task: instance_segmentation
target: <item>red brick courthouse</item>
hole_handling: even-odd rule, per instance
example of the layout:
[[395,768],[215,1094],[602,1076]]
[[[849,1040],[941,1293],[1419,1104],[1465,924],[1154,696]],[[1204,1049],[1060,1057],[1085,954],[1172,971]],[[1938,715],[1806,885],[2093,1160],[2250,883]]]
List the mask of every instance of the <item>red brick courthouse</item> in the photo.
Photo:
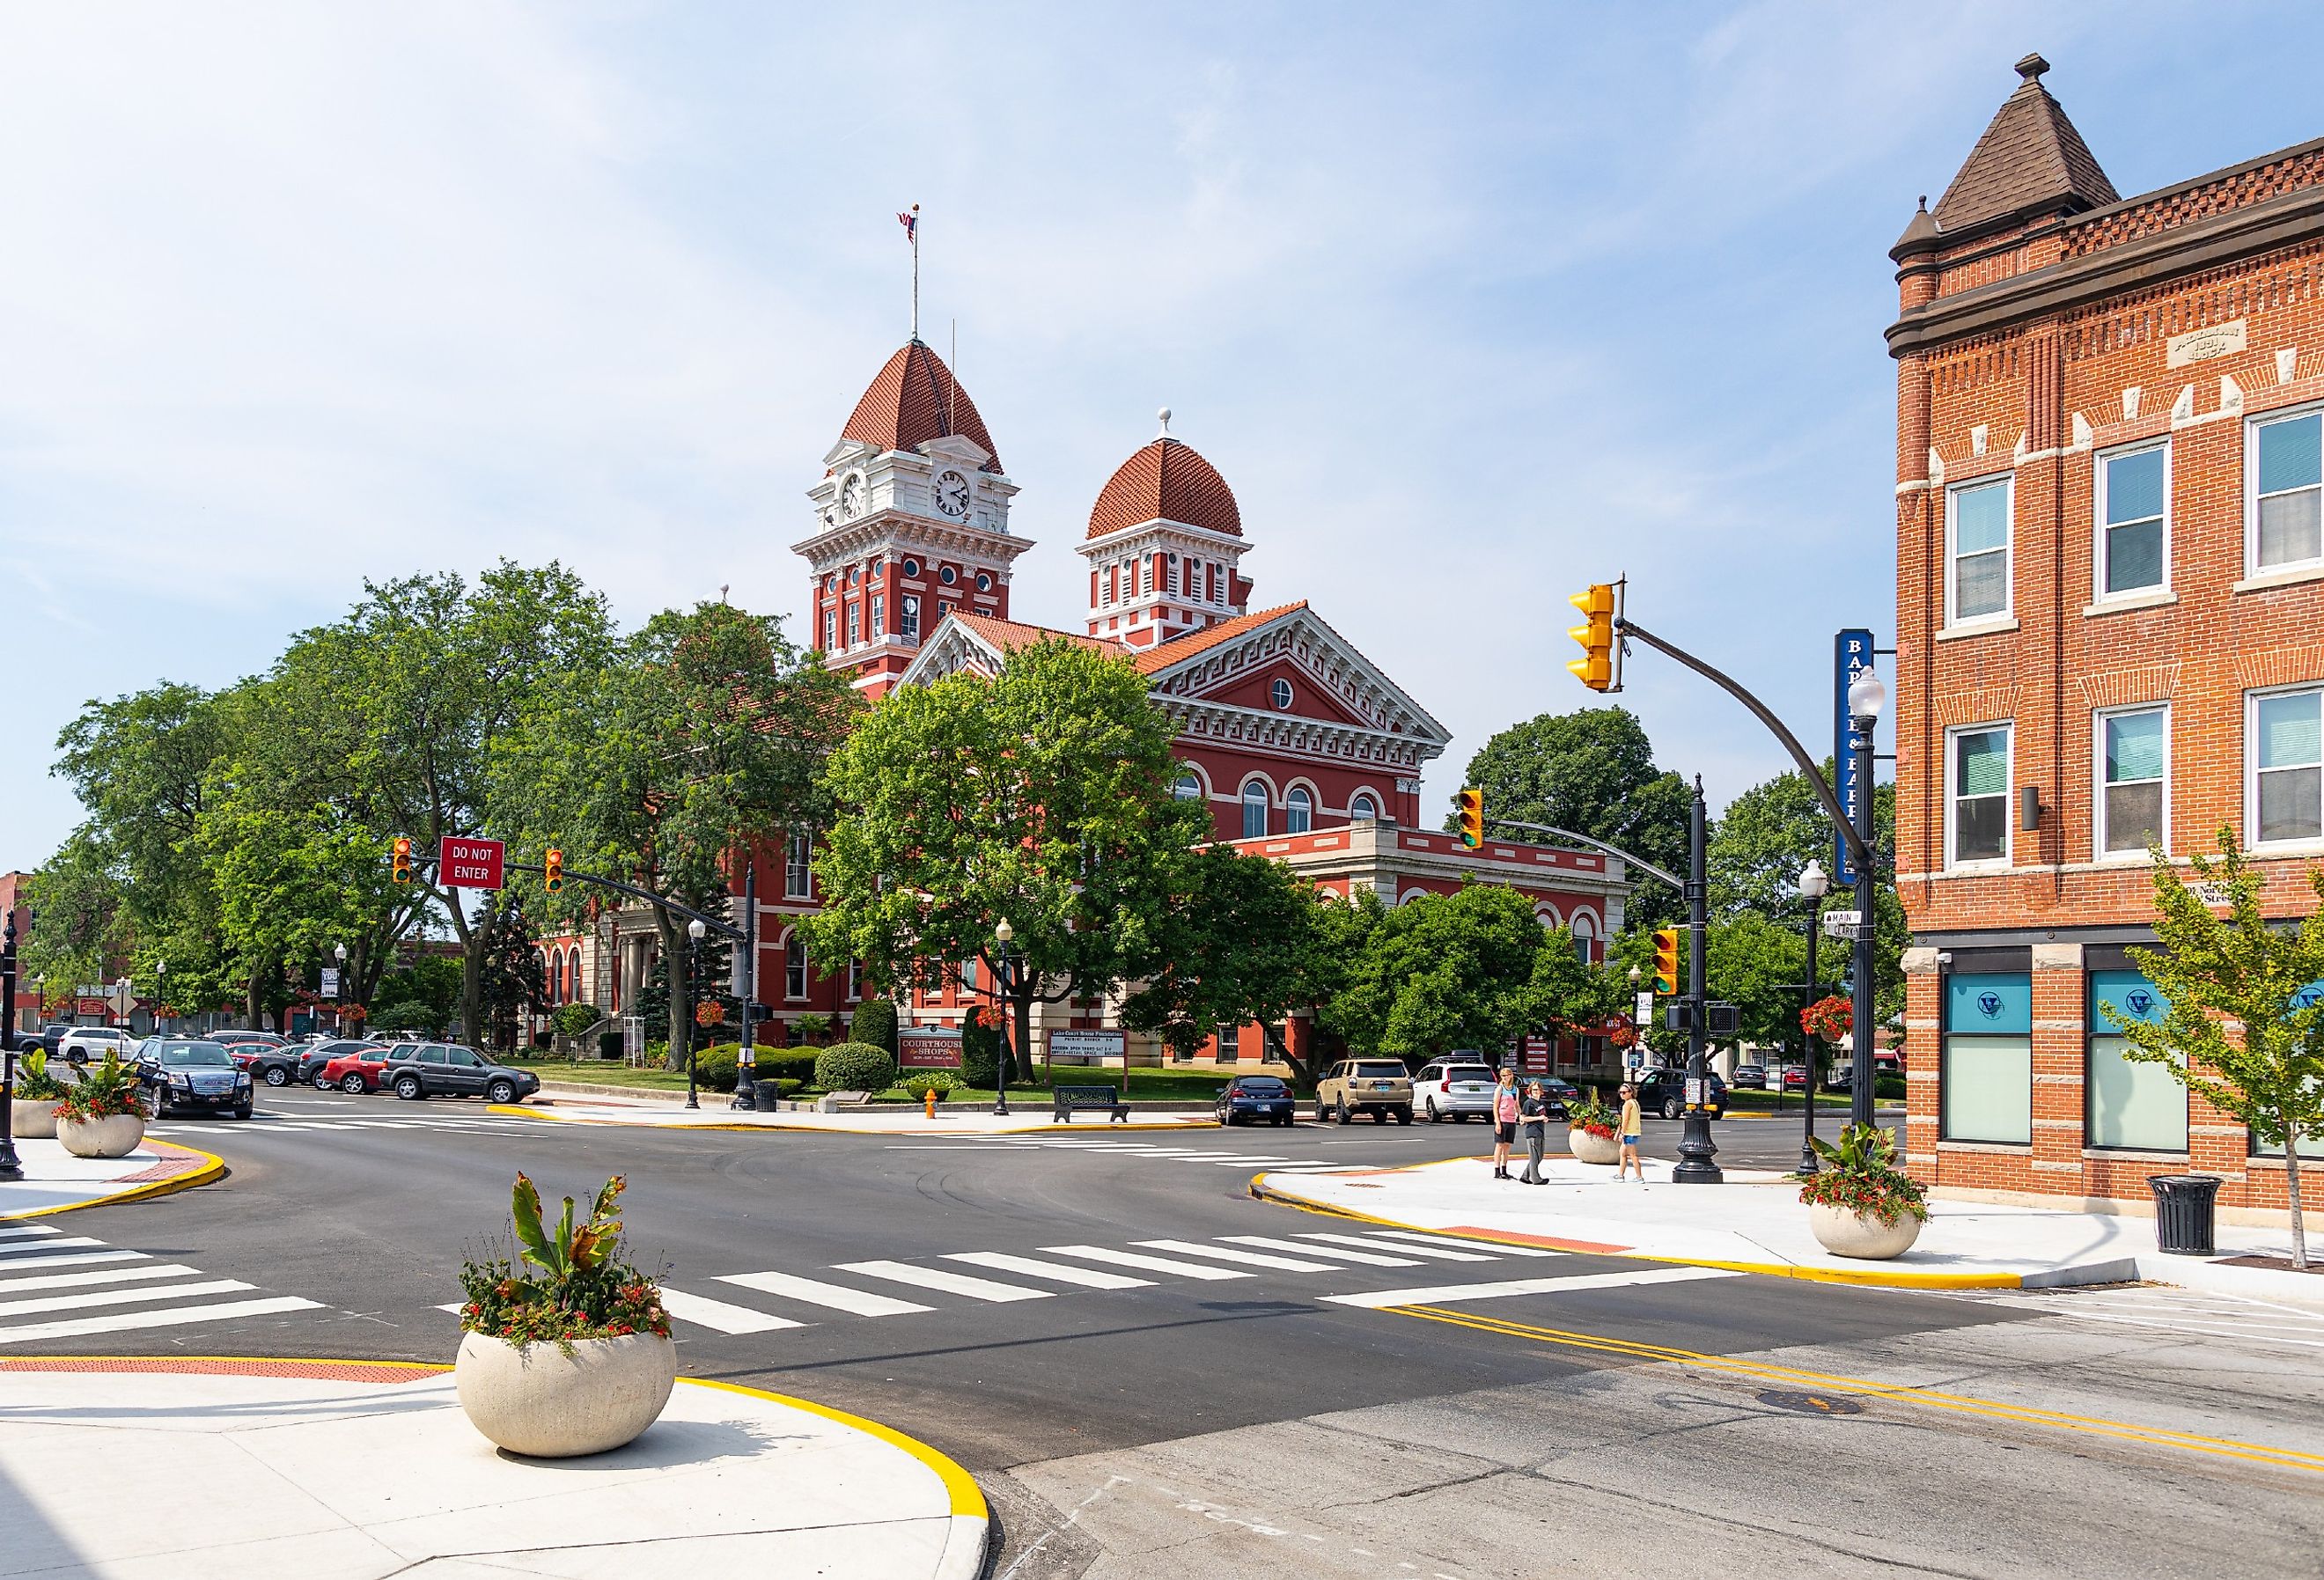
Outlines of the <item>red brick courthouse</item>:
[[2229,825],[2264,863],[2270,906],[2287,918],[2313,908],[2303,869],[2324,855],[2324,140],[2307,143],[2124,199],[2041,79],[2048,65],[2036,55],[1933,209],[1916,213],[1895,250],[1902,310],[1886,339],[1897,365],[1897,878],[1916,946],[1908,954],[1908,1164],[1918,1177],[1950,1188],[2145,1201],[2147,1175],[2194,1168],[2225,1176],[2224,1207],[2282,1207],[2283,1164],[2157,1067],[2127,1063],[2098,1006],[2160,1012],[2125,947],[2153,942],[2149,839],[2182,856]]

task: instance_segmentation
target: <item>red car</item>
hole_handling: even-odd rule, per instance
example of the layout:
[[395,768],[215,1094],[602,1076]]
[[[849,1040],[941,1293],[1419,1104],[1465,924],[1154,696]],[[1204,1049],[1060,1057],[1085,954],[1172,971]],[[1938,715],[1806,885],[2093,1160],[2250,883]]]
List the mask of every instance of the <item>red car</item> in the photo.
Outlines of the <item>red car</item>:
[[1784,1067],[1781,1074],[1781,1084],[1784,1091],[1801,1091],[1806,1089],[1807,1076],[1803,1067],[1797,1066]]
[[386,1047],[374,1046],[331,1058],[323,1067],[315,1084],[319,1087],[334,1086],[347,1093],[371,1093],[380,1090],[382,1073],[387,1062],[401,1050],[418,1047],[414,1044],[398,1044]]

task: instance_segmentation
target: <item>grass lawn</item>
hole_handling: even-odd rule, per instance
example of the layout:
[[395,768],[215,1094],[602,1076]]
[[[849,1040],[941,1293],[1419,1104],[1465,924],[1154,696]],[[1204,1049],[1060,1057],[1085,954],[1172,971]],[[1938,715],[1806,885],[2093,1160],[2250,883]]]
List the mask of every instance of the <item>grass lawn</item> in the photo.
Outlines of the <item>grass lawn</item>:
[[686,1072],[650,1067],[630,1067],[618,1061],[539,1061],[527,1065],[546,1085],[576,1084],[684,1091],[687,1086]]
[[[546,1085],[574,1084],[682,1091],[687,1086],[685,1071],[629,1066],[617,1061],[539,1060],[526,1064]],[[1208,1103],[1233,1072],[1207,1066],[1136,1067],[1130,1071],[1128,1099]],[[1058,1083],[1121,1086],[1124,1072],[1118,1067],[1057,1066],[1054,1075]],[[1050,1083],[1050,1067],[1036,1064],[1030,1080],[1020,1079],[1010,1088],[1013,1102],[1047,1101],[1046,1091]],[[997,1095],[991,1089],[960,1089],[946,1101],[991,1102]],[[880,1095],[899,1101],[912,1101],[898,1087]]]

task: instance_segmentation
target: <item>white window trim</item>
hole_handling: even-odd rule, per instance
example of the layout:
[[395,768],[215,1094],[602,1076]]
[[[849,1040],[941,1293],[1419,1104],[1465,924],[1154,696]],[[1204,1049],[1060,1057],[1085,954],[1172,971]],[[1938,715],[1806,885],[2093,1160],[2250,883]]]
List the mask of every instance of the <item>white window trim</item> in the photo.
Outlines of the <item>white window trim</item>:
[[2094,711],[2093,716],[2093,862],[2101,865],[2142,865],[2149,859],[2145,849],[2110,851],[2106,847],[2108,832],[2105,772],[2106,725],[2111,719],[2149,713],[2161,713],[2163,723],[2163,797],[2159,834],[2166,853],[2172,848],[2172,709],[2169,704],[2144,703]]
[[2293,685],[2249,690],[2245,693],[2244,728],[2244,825],[2247,850],[2273,854],[2324,851],[2324,837],[2269,841],[2260,838],[2256,720],[2259,702],[2265,698],[2317,692],[2324,695],[2324,684],[2311,681]]
[[[1314,832],[1314,818],[1319,800],[1314,790],[1303,783],[1293,785],[1284,794],[1285,834],[1305,834]],[[1304,812],[1307,827],[1301,828],[1293,828],[1291,823],[1295,810]],[[1304,800],[1304,807],[1295,807],[1295,797]]]
[[2246,416],[2244,431],[2245,582],[2237,584],[2238,588],[2253,581],[2270,586],[2275,579],[2298,580],[2324,570],[2324,552],[2315,558],[2262,568],[2257,559],[2259,476],[2257,432],[2262,426],[2324,411],[2324,402],[2311,404],[2278,409]]
[[[2093,461],[2092,495],[2093,519],[2092,610],[2106,610],[2118,605],[2169,602],[2172,593],[2172,513],[2174,455],[2168,437],[2160,439],[2130,444],[2098,453]],[[2161,582],[2150,586],[2112,594],[2107,590],[2107,480],[2108,462],[2158,449],[2163,455],[2162,504],[2163,552]]]
[[[2014,720],[2004,719],[1951,726],[1945,732],[1944,751],[1943,843],[1946,872],[1994,872],[2008,870],[2013,864],[2015,825],[2010,804],[2015,782]],[[1956,857],[1958,768],[1957,738],[1963,735],[1986,733],[1998,729],[2006,737],[2002,853],[1998,857],[1963,862]]]
[[[787,838],[784,849],[785,872],[784,891],[786,900],[812,900],[812,836],[795,832]],[[793,855],[801,840],[807,841],[807,860],[794,863]],[[794,889],[791,879],[795,871],[804,874],[806,881],[803,886]]]
[[[1978,631],[2006,624],[2014,626],[2015,478],[2011,473],[1999,473],[1948,485],[1946,493],[1945,551],[1942,563],[1944,624],[1946,631]],[[1997,484],[2005,490],[2006,538],[2002,548],[2005,603],[1999,610],[1965,618],[1958,616],[1954,611],[1958,497],[1964,492]]]

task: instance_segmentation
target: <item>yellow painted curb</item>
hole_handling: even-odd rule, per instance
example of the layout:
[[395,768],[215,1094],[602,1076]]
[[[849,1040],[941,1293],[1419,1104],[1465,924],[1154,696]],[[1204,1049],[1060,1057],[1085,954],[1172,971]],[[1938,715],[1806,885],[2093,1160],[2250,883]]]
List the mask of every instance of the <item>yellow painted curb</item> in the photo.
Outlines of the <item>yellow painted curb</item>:
[[1130,1132],[1182,1132],[1220,1128],[1215,1119],[1170,1123],[1130,1122],[1104,1126],[1048,1123],[999,1130],[948,1132],[940,1130],[862,1131],[779,1123],[733,1123],[714,1122],[691,1123],[647,1121],[641,1124],[627,1121],[565,1114],[519,1105],[487,1105],[487,1113],[559,1123],[635,1128],[657,1128],[689,1131],[796,1133],[886,1139],[955,1136],[964,1138],[1062,1133],[1090,1134]]
[[127,1190],[87,1200],[14,1213],[0,1214],[0,1221],[26,1219],[165,1196],[209,1183],[224,1176],[227,1169],[222,1158],[201,1150],[156,1139],[148,1145],[194,1154],[208,1160],[203,1167],[170,1179],[151,1182]]
[[766,1400],[814,1414],[864,1432],[905,1451],[936,1473],[946,1489],[953,1516],[990,1520],[989,1504],[970,1474],[943,1452],[884,1424],[810,1400],[714,1379],[681,1377],[678,1381]]
[[[1567,1249],[1567,1254],[1607,1256],[1672,1265],[1698,1267],[1832,1284],[1929,1290],[2024,1288],[2023,1275],[2002,1273],[1964,1274],[1885,1272],[1870,1269],[1820,1269],[1795,1265],[1661,1256],[1637,1250],[1602,1251]],[[1264,1183],[1264,1174],[1253,1176],[1249,1187],[1252,1198],[1309,1212],[1399,1229],[1492,1243],[1535,1244],[1524,1238],[1479,1230],[1459,1234],[1311,1200]]]

